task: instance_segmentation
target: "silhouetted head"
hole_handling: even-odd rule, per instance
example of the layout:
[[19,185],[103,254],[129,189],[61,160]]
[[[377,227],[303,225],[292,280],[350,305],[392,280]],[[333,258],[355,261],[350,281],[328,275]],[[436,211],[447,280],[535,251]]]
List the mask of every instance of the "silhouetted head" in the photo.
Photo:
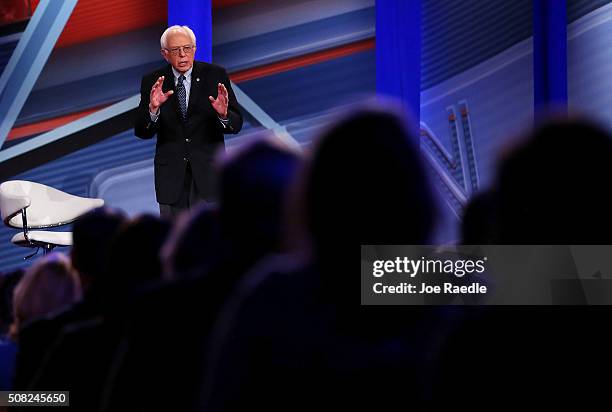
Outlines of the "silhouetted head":
[[536,129],[531,136],[502,162],[498,178],[499,190],[499,213],[501,242],[507,244],[608,244],[612,239],[612,221],[607,200],[607,190],[612,182],[612,140],[605,130],[584,120],[552,120]]
[[23,276],[25,272],[21,269],[18,269],[12,272],[0,275],[0,337],[5,335],[8,331],[9,326],[13,323],[14,319],[13,312],[13,295],[16,287]]
[[204,272],[213,267],[223,258],[224,249],[219,224],[218,212],[216,208],[210,205],[201,205],[180,216],[162,249],[162,256],[164,271],[169,278],[178,277],[192,273],[196,269]]
[[286,196],[290,184],[293,180],[300,158],[296,152],[271,135],[266,134],[227,155],[222,162],[220,174],[220,218],[222,230],[231,245],[239,250],[241,254],[258,255],[276,250],[280,245],[284,230],[284,216]]
[[383,106],[357,110],[339,121],[324,133],[315,145],[310,164],[306,171],[302,196],[307,230],[318,253],[333,254],[340,249],[353,248],[357,253],[360,244],[427,244],[434,223],[435,205],[427,174],[424,170],[418,148],[418,137],[410,132],[401,114],[394,108]]
[[170,223],[157,217],[149,215],[143,215],[123,224],[119,230],[111,246],[109,265],[109,275],[104,277],[103,288],[103,293],[112,295],[113,291],[132,290],[137,289],[147,285],[151,281],[160,280],[162,272],[160,254],[161,248],[170,231]]
[[28,322],[61,309],[79,300],[81,296],[81,290],[79,278],[71,266],[69,258],[59,253],[53,253],[40,258],[27,270],[14,291],[13,301],[14,313],[14,322],[11,328],[11,337],[16,338],[20,329]]
[[497,205],[495,203],[495,193],[492,191],[483,191],[473,196],[464,211],[462,219],[462,243],[466,245],[479,245],[496,244],[497,238],[495,215]]
[[106,207],[101,207],[87,213],[77,219],[73,226],[73,246],[71,252],[71,256],[73,267],[78,273],[82,283],[83,289],[87,290],[93,279],[106,275],[109,256],[109,252],[111,243],[118,229],[126,220],[125,214],[119,210]]

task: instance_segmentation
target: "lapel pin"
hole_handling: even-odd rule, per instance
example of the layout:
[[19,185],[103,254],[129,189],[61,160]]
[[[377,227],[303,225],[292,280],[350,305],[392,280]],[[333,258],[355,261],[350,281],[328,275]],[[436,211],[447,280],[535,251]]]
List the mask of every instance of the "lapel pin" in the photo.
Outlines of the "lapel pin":
[[199,82],[200,80],[200,78],[196,78],[196,81]]

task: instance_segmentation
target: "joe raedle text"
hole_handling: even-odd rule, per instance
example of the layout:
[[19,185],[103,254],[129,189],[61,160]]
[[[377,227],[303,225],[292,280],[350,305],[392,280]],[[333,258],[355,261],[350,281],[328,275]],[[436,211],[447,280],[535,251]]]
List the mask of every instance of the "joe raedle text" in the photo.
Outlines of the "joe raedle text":
[[385,285],[377,281],[373,286],[374,293],[379,294],[464,294],[487,294],[487,286],[483,285],[478,282],[473,282],[468,285],[456,285],[450,282],[445,282],[441,285],[431,285],[421,282],[420,285],[411,284],[403,282],[398,285]]
[[[478,281],[469,282],[465,276],[482,275],[485,271],[486,257],[478,259],[434,259],[422,257],[418,259],[411,259],[407,257],[398,257],[393,260],[377,260],[372,263],[372,276],[378,280],[373,283],[373,292],[378,295],[383,294],[413,294],[429,295],[450,294],[454,295],[463,294],[477,295],[487,293],[487,286]],[[408,281],[391,284],[385,284],[382,278],[392,274],[394,278],[401,276]]]

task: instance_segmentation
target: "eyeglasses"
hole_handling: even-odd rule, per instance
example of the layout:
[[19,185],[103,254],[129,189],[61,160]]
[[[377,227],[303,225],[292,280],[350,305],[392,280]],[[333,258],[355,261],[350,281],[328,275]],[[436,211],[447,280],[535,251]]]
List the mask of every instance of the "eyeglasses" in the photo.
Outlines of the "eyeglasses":
[[180,51],[182,50],[184,54],[189,54],[193,53],[195,49],[195,45],[189,45],[185,46],[182,46],[170,49],[163,49],[167,51],[172,55],[175,56],[179,55]]

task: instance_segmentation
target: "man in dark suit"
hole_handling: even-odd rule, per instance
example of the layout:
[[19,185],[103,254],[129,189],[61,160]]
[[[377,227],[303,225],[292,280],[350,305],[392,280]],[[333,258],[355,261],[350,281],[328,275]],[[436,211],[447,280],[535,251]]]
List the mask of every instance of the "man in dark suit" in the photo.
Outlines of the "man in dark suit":
[[144,77],[141,84],[141,98],[135,123],[135,136],[147,140],[157,134],[157,139],[155,159],[155,184],[157,200],[160,205],[160,215],[171,218],[199,201],[214,201],[213,159],[217,150],[224,150],[224,133],[237,134],[241,129],[243,119],[225,69],[216,65],[194,61],[196,45],[195,34],[186,26],[171,26],[161,36],[161,52],[168,65]]

